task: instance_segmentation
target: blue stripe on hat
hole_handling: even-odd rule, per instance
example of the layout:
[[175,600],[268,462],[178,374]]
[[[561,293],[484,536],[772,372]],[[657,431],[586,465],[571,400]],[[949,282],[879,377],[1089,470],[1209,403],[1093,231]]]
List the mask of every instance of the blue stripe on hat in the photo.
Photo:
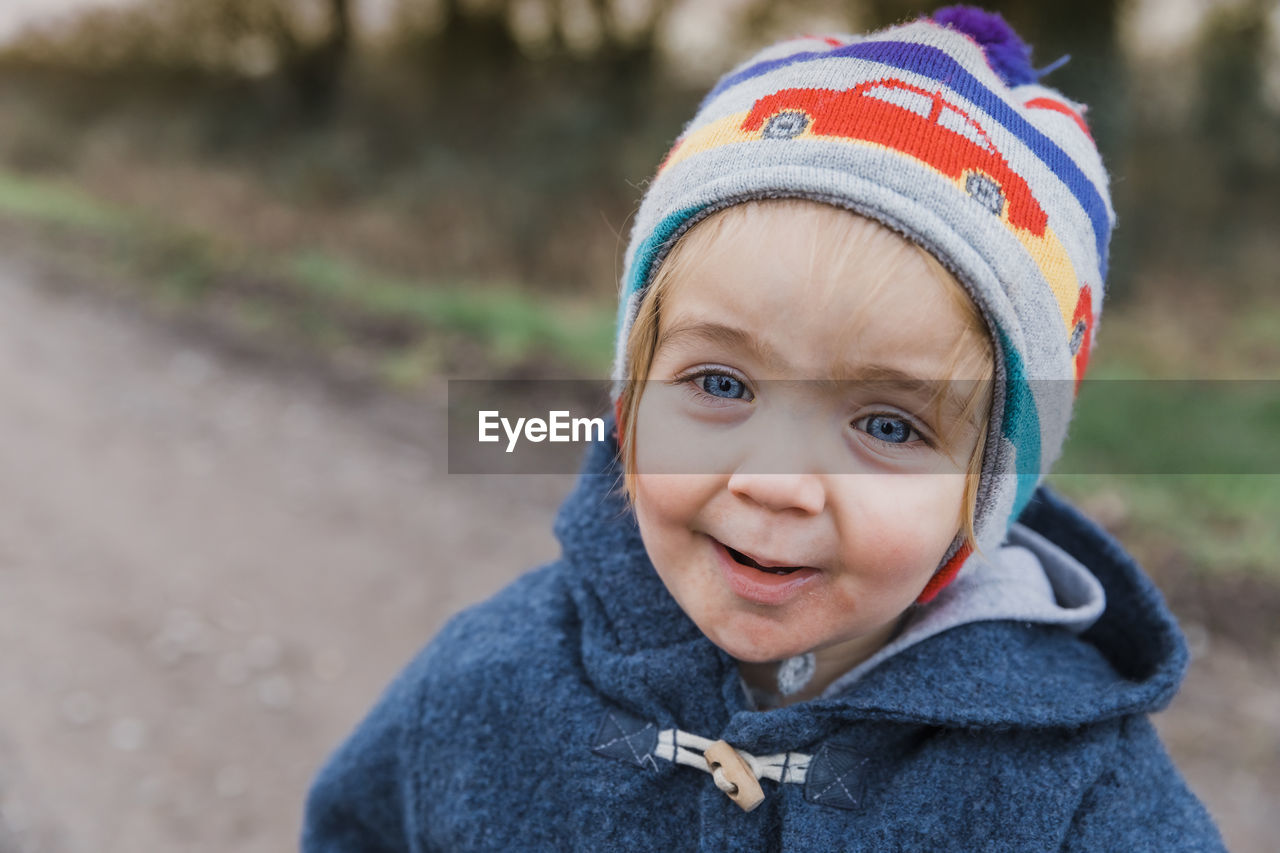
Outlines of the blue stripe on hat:
[[943,83],[982,109],[1026,145],[1064,182],[1088,216],[1093,226],[1102,279],[1106,277],[1110,223],[1105,203],[1097,189],[1072,158],[1047,136],[971,74],[945,51],[927,44],[897,41],[856,42],[833,50],[801,52],[782,58],[760,62],[722,79],[701,102],[699,112],[722,92],[742,82],[792,64],[834,58],[858,58],[877,62],[922,75]]

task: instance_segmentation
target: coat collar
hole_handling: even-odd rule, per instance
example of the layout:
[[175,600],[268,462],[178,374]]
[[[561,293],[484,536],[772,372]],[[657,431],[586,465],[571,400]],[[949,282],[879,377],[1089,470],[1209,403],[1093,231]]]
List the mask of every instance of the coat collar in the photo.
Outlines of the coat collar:
[[560,509],[555,525],[579,619],[582,662],[592,686],[616,703],[658,724],[723,736],[748,749],[783,749],[820,739],[853,720],[899,721],[950,727],[1070,727],[1164,707],[1175,693],[1189,660],[1185,641],[1158,590],[1116,540],[1046,487],[1041,487],[1018,520],[1087,565],[1105,589],[1106,610],[1090,629],[1078,635],[1053,626],[998,620],[962,624],[929,638],[879,663],[846,691],[773,711],[751,711],[733,660],[705,637],[670,596],[650,562],[624,491],[616,440],[609,422],[606,441],[590,446],[576,487]]

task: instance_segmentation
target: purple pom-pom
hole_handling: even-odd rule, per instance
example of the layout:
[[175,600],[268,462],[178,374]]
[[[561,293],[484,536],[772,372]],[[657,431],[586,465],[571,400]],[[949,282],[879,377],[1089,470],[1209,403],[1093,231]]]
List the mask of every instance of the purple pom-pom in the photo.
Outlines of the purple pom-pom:
[[968,34],[982,46],[988,64],[1008,86],[1013,86],[1035,82],[1038,76],[1031,65],[1031,47],[1023,41],[1001,15],[971,6],[955,5],[938,9],[932,13],[931,18],[934,22]]

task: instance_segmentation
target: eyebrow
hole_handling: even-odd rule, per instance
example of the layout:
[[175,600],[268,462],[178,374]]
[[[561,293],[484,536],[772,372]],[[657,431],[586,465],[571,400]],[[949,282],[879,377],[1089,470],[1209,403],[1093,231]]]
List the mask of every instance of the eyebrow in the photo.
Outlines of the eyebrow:
[[[933,400],[944,395],[952,408],[963,409],[963,400],[953,387],[955,379],[925,379],[891,365],[871,363],[851,363],[843,362],[837,365],[834,378],[815,378],[810,380],[825,393],[836,393],[850,382],[882,384],[926,400]],[[682,344],[700,342],[744,352],[759,362],[775,370],[786,368],[786,363],[775,350],[746,330],[714,322],[690,322],[676,325],[661,337],[655,350],[655,355],[665,349]]]

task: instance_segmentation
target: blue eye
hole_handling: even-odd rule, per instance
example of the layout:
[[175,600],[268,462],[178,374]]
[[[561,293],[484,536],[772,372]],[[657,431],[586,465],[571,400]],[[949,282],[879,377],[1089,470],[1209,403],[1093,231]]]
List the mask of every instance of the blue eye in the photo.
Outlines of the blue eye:
[[730,399],[741,399],[747,397],[749,392],[743,382],[729,374],[712,372],[696,377],[696,383],[700,389],[713,396]]
[[904,418],[887,415],[873,415],[860,420],[855,425],[865,424],[866,431],[875,438],[888,443],[897,444],[904,444],[914,435],[918,436],[910,421]]

